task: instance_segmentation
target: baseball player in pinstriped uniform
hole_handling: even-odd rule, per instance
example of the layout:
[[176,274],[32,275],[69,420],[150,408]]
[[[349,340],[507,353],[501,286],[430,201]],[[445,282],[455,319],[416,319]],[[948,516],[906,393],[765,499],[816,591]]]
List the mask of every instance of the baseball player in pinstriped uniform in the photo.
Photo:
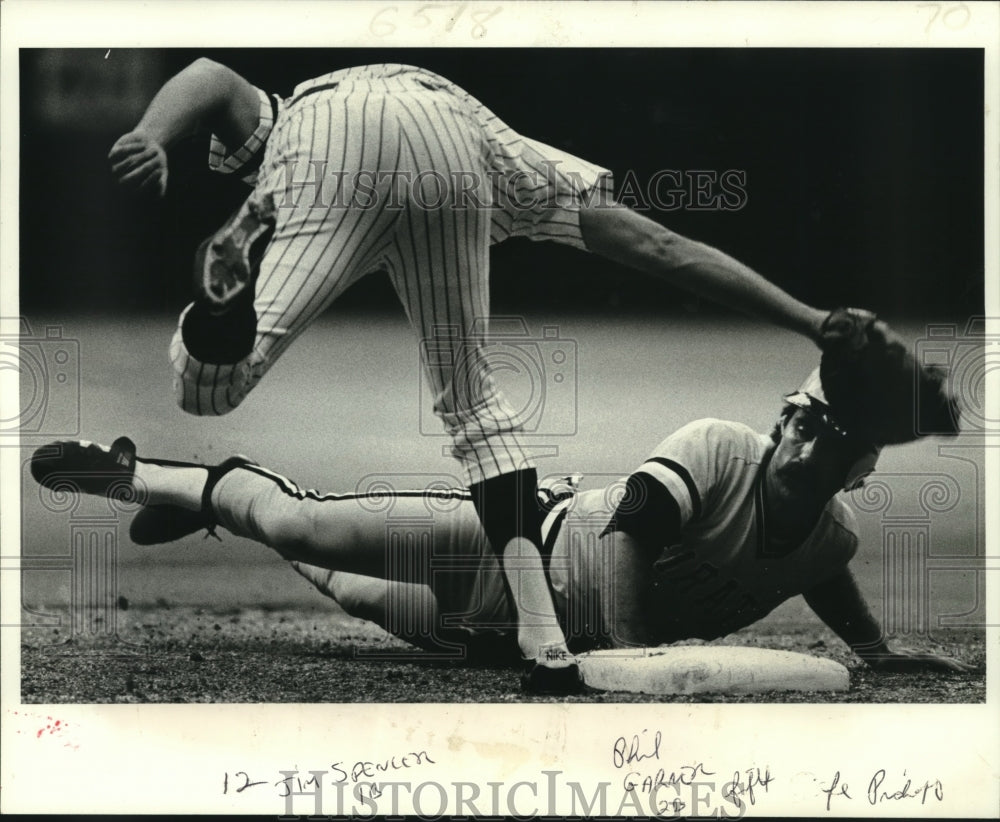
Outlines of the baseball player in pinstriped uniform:
[[488,246],[512,236],[554,240],[589,250],[819,340],[826,313],[800,303],[727,255],[681,236],[613,202],[608,171],[517,134],[470,95],[438,75],[411,66],[380,65],[346,69],[301,84],[287,101],[264,93],[224,66],[201,58],[164,84],[135,129],[118,140],[110,152],[113,173],[125,186],[165,193],[168,169],[164,147],[198,127],[213,132],[210,161],[215,170],[242,175],[255,189],[235,215],[199,248],[195,261],[197,299],[184,311],[170,348],[178,400],[186,412],[219,415],[236,407],[293,340],[350,284],[371,271],[386,270],[419,337],[451,350],[424,365],[437,412],[449,434],[485,528],[506,570],[506,556],[517,557],[522,570],[510,587],[519,618],[519,641],[525,657],[541,661],[534,687],[554,669],[553,689],[573,688],[576,680],[544,581],[538,523],[531,514],[537,474],[517,435],[521,422],[493,383],[484,347],[489,304]]
[[[781,416],[769,437],[738,423],[707,418],[688,424],[666,438],[628,477],[605,488],[577,492],[578,476],[540,484],[541,536],[551,556],[547,574],[559,620],[573,652],[608,646],[653,645],[693,638],[712,640],[754,623],[789,598],[802,594],[817,615],[872,667],[889,671],[971,671],[964,663],[930,654],[896,653],[889,648],[848,567],[858,548],[858,529],[852,510],[834,494],[857,486],[874,469],[880,447],[843,429],[824,396],[817,371],[795,392],[786,396]],[[198,528],[220,526],[274,548],[301,574],[352,615],[372,621],[405,640],[434,651],[463,649],[470,657],[497,660],[519,651],[507,627],[515,620],[497,553],[489,546],[469,493],[458,489],[320,495],[242,457],[209,469],[136,457],[132,441],[121,437],[111,448],[77,443],[39,449],[32,460],[32,473],[42,484],[64,484],[67,477],[95,477],[82,490],[100,494],[128,483],[150,504],[173,508],[185,527],[170,533],[144,507],[133,520],[131,536],[139,544],[162,543]],[[404,558],[386,555],[389,514],[408,525],[425,523],[410,544],[430,539],[425,551]]]

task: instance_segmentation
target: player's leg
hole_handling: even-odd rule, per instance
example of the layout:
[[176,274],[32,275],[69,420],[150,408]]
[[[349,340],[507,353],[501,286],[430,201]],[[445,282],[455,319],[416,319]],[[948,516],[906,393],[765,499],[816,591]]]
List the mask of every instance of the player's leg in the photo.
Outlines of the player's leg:
[[[486,152],[480,133],[450,101],[421,93],[398,101],[403,132],[408,138],[404,160],[428,185],[412,191],[397,225],[396,240],[387,259],[391,279],[421,340],[425,370],[434,398],[434,408],[453,440],[452,452],[462,465],[486,532],[497,553],[517,611],[519,644],[526,658],[548,662],[546,670],[558,669],[576,675],[556,616],[542,562],[538,511],[534,496],[536,473],[517,436],[521,423],[494,383],[485,346],[489,309],[488,264],[490,209],[483,206],[489,195],[489,183],[482,160]],[[566,679],[566,690],[577,686],[577,680]]]
[[497,629],[491,630],[472,627],[442,607],[439,597],[429,585],[388,580],[336,571],[295,561],[290,565],[322,593],[332,599],[350,616],[372,622],[390,634],[437,656],[468,661],[486,661],[492,664],[512,664],[517,660],[518,652],[514,633]]
[[242,457],[234,457],[215,467],[137,457],[134,444],[123,436],[110,447],[78,441],[53,443],[35,450],[30,471],[40,484],[60,494],[73,492],[135,500],[145,505],[135,516],[130,533],[141,544],[163,543],[220,524],[235,534],[255,540],[275,549],[322,592],[335,599],[349,614],[375,622],[389,632],[423,648],[464,659],[488,647],[494,653],[513,641],[513,632],[503,630],[512,620],[503,587],[497,583],[496,557],[488,550],[479,520],[466,492],[459,489],[385,490],[382,486],[358,493],[324,494],[298,488],[293,482]]
[[475,512],[466,495],[458,490],[408,490],[387,491],[381,488],[362,492],[322,494],[299,486],[284,476],[257,465],[249,464],[235,467],[200,489],[200,497],[216,522],[235,535],[249,538],[271,547],[287,559],[327,569],[430,586],[434,573],[454,573],[461,588],[462,574],[474,575],[480,567],[483,543]]
[[439,608],[429,585],[390,580],[338,571],[293,560],[289,564],[319,591],[335,601],[350,616],[373,622],[390,633],[417,645],[430,631],[426,629],[438,621]]
[[[312,96],[293,107],[270,138],[257,187],[234,219],[217,234],[215,244],[224,244],[233,224],[253,229],[253,217],[275,223],[256,237],[268,239],[252,289],[222,303],[211,294],[216,286],[224,296],[230,282],[225,274],[212,275],[215,259],[200,263],[196,276],[210,279],[201,298],[184,311],[170,347],[178,402],[185,411],[201,415],[224,414],[238,405],[294,340],[353,282],[374,268],[397,215],[389,208],[391,179],[377,174],[396,151],[394,127],[378,104],[367,105],[365,94]],[[238,235],[247,245],[254,232],[241,230]]]
[[243,457],[232,457],[216,467],[139,457],[131,440],[122,436],[109,447],[83,441],[55,442],[37,449],[31,458],[31,474],[40,485],[61,493],[73,492],[133,500],[145,506],[136,517],[149,510],[193,511],[203,515],[202,522],[222,526],[237,536],[249,538],[277,550],[284,558],[334,570],[430,585],[433,561],[438,561],[437,571],[457,572],[451,580],[459,592],[468,581],[461,576],[479,574],[485,545],[478,518],[466,492],[455,489],[440,489],[387,491],[382,487],[358,493],[324,494],[299,488],[294,482]]

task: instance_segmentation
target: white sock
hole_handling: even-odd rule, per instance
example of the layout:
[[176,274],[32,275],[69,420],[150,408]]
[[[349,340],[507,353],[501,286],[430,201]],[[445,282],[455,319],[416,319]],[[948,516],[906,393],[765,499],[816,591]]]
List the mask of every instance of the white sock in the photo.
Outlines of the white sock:
[[135,484],[138,491],[145,494],[145,504],[158,505],[167,504],[199,512],[202,506],[202,496],[208,477],[208,468],[197,466],[164,466],[137,460],[135,471]]

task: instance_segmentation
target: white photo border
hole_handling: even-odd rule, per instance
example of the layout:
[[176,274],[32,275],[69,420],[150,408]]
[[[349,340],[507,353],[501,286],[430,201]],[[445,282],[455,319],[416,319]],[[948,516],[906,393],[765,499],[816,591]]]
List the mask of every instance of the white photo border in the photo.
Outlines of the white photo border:
[[[235,705],[21,705],[17,632],[3,631],[2,811],[86,812],[285,813],[290,807],[274,794],[222,792],[222,774],[241,771],[274,781],[282,769],[329,770],[336,760],[385,758],[423,749],[441,762],[426,776],[448,786],[464,782],[482,787],[477,807],[488,813],[570,814],[573,780],[591,796],[597,784],[615,777],[611,745],[617,733],[661,730],[663,758],[680,766],[708,762],[728,772],[767,767],[775,778],[766,802],[746,810],[774,815],[892,815],[992,816],[1000,804],[1000,719],[997,672],[998,628],[988,629],[988,702],[983,705],[524,705]],[[416,28],[404,23],[414,4],[343,2],[3,2],[0,75],[3,132],[0,179],[3,316],[18,315],[18,48],[78,47],[260,46],[342,47],[501,46],[929,47],[982,48],[985,56],[986,316],[1000,317],[1000,183],[998,105],[1000,7],[992,3],[758,3],[474,2],[469,8],[503,10],[487,19],[484,36],[475,38],[470,26]],[[818,787],[854,763],[908,774],[915,784],[937,779],[946,786],[944,802],[888,808],[857,801],[828,810]],[[18,536],[18,448],[3,448],[3,556],[17,554]],[[74,747],[55,747],[21,731],[42,715],[60,717],[74,725]],[[450,786],[445,807],[428,788],[425,808],[415,808],[404,793],[393,812],[463,812]],[[17,573],[3,572],[3,625],[17,624],[20,597]],[[987,509],[988,557],[999,557],[1000,506]],[[996,449],[987,449],[987,500],[996,500],[1000,463]],[[1000,626],[1000,600],[995,570],[988,582],[988,623]],[[303,815],[314,813],[307,785],[292,812]],[[621,806],[615,794],[607,812],[647,813],[648,807]],[[489,784],[500,782],[501,807],[491,806]],[[996,374],[986,388],[989,406],[997,408]],[[513,807],[504,804],[518,782],[525,783]],[[546,792],[547,772],[556,772],[557,793]],[[5,381],[4,406],[16,402]],[[335,803],[321,812],[337,814]]]

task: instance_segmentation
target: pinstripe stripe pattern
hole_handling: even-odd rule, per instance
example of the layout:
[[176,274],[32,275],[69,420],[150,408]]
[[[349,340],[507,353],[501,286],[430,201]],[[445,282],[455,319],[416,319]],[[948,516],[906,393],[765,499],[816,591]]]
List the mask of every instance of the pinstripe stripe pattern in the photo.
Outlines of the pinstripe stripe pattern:
[[439,76],[414,67],[392,64],[345,69],[301,84],[284,105],[270,131],[253,199],[272,195],[278,206],[277,226],[262,263],[254,297],[259,329],[253,353],[244,361],[229,367],[198,363],[185,351],[179,325],[171,349],[178,399],[185,410],[197,414],[223,414],[238,404],[284,351],[352,282],[375,270],[386,270],[419,339],[434,340],[435,356],[423,362],[435,405],[470,485],[532,465],[517,437],[522,423],[494,384],[485,348],[489,310],[488,246],[512,236],[549,239],[583,248],[577,215],[582,199],[597,190],[610,191],[609,172],[517,134],[470,95]]

